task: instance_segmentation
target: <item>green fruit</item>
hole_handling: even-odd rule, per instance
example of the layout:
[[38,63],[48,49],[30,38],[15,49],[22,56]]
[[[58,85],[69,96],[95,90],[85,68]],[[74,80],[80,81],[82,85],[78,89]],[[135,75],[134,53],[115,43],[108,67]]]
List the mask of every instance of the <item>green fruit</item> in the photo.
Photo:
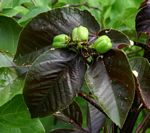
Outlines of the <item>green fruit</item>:
[[99,53],[103,54],[107,52],[111,49],[112,49],[112,45],[111,41],[109,37],[105,35],[100,36],[97,40],[96,40],[92,46],[92,48],[93,48]]
[[65,48],[69,42],[70,41],[70,37],[68,35],[64,34],[60,34],[60,35],[55,36],[53,40],[52,47],[57,48]]
[[75,41],[80,42],[84,41],[88,41],[89,32],[87,28],[83,26],[78,26],[80,27],[75,27],[72,32],[72,40]]
[[53,43],[53,48],[66,48],[67,46],[67,44],[61,43]]
[[80,41],[87,41],[88,40],[89,32],[87,28],[82,26],[79,26],[78,29],[78,34]]
[[72,32],[72,40],[74,41],[78,41],[78,29],[79,28],[75,27]]

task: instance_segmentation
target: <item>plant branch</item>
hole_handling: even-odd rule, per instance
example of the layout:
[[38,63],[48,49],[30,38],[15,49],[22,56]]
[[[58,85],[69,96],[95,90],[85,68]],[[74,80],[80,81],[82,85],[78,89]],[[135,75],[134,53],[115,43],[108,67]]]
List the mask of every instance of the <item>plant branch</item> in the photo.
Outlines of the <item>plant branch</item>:
[[[138,94],[136,90],[135,98],[132,106],[129,112],[125,122],[122,129],[120,129],[120,132],[123,133],[127,133],[125,132],[132,133],[133,131],[133,129],[139,114],[143,108],[143,104],[141,102],[139,96],[138,98]],[[138,86],[138,82],[137,82],[136,78],[135,78],[137,86]]]
[[150,112],[148,112],[148,113],[144,118],[137,128],[136,131],[136,133],[139,133],[143,127],[145,123],[149,120],[150,114]]
[[134,42],[134,45],[142,47],[144,49],[148,50],[149,48],[149,46],[143,43],[139,42]]
[[107,116],[107,115],[101,108],[97,102],[91,97],[85,93],[83,92],[79,92],[78,95],[87,101],[96,108],[100,111]]
[[90,133],[88,131],[83,128],[72,119],[62,113],[58,111],[59,112],[54,113],[53,115],[58,118],[64,121],[65,122],[72,124],[75,128],[83,132],[84,133]]
[[112,133],[117,133],[117,128],[118,128],[115,123],[113,123],[112,128]]

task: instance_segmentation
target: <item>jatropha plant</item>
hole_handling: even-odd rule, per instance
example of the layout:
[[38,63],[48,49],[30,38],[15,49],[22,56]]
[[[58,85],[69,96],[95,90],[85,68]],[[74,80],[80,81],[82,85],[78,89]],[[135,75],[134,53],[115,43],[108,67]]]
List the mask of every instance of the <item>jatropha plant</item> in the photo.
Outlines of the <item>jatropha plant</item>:
[[[23,91],[24,99],[32,118],[41,117],[52,115],[59,119],[71,124],[74,127],[59,129],[55,129],[49,132],[58,133],[99,133],[100,131],[109,132],[132,132],[137,118],[144,105],[150,109],[150,99],[148,95],[150,85],[148,80],[150,77],[150,72],[149,61],[144,57],[136,57],[132,58],[127,54],[131,47],[131,42],[127,36],[121,32],[113,29],[101,29],[99,24],[91,14],[87,11],[81,11],[76,8],[64,7],[66,8],[58,8],[38,15],[29,22],[21,32],[17,50],[14,61],[18,66],[24,66],[25,71],[20,71],[25,77],[25,83]],[[76,99],[77,97],[81,97],[85,103],[84,109]],[[82,123],[86,118],[86,125]],[[137,15],[137,23],[140,22]],[[138,23],[136,28],[139,28]],[[141,44],[136,42],[136,45]]]
[[[101,36],[97,39],[96,39],[91,46],[90,42],[91,43],[93,42],[87,39],[89,39],[88,37],[89,33],[87,28],[82,26],[78,26],[80,27],[75,27],[72,32],[72,40],[73,40],[72,42],[70,41],[71,39],[68,35],[62,34],[55,36],[53,40],[52,47],[55,48],[68,48],[69,50],[69,46],[71,48],[73,48],[74,46],[75,50],[83,49],[81,50],[86,50],[88,53],[89,49],[93,49],[97,51],[97,53],[99,53],[103,54],[107,52],[112,48],[112,44],[110,39],[109,37],[105,35]],[[90,53],[89,54],[90,56]]]

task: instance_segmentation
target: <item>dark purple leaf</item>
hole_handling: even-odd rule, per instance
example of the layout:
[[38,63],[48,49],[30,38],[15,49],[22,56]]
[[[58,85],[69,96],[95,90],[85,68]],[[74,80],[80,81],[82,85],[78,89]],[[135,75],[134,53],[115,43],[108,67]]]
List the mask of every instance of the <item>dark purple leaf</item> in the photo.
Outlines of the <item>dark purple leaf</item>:
[[55,116],[59,119],[64,121],[64,122],[72,124],[77,130],[86,130],[82,128],[82,120],[83,122],[82,114],[81,110],[78,104],[74,101],[74,102],[67,107],[67,108],[60,112],[57,112],[53,115]]
[[53,114],[55,117],[55,118],[59,118],[55,120],[61,120],[67,123],[67,124],[71,124],[73,126],[75,126],[73,127],[77,130],[84,131],[87,133],[87,130],[83,128],[82,129],[82,125],[80,125],[74,121],[74,120],[62,113],[58,111],[59,112],[57,112]]
[[113,122],[114,122],[120,127],[122,127],[125,121],[134,99],[135,89],[134,84],[134,80],[133,75],[128,62],[127,58],[123,52],[119,50],[110,50],[103,58],[99,58],[93,65],[91,65],[87,73],[87,83],[95,95],[96,99],[103,110],[110,118]]
[[73,103],[68,106],[70,107],[68,107],[62,111],[63,114],[69,118],[71,119],[69,120],[72,120],[79,125],[83,126],[82,125],[82,120],[83,122],[82,118],[83,120],[82,116],[82,113],[80,108],[78,104],[74,101]]
[[48,50],[48,51],[44,53],[36,59],[32,66],[27,74],[25,84],[24,91],[24,95],[25,101],[31,113],[32,118],[33,117],[40,117],[48,115],[65,108],[72,102],[74,96],[77,94],[81,87],[84,79],[84,75],[86,70],[86,66],[81,56],[79,56],[71,51],[61,50]]
[[[136,90],[135,92],[135,96],[134,101],[131,108],[129,112],[126,120],[121,130],[120,131],[121,133],[125,133],[127,132],[132,133],[133,131],[134,126],[135,128],[135,123],[139,122],[138,123],[140,122],[138,121],[136,120],[140,119],[141,121],[141,115],[139,115],[142,110],[143,110],[143,106],[141,106],[141,100]],[[136,78],[134,75],[135,83],[135,87],[137,90],[138,84],[138,83]],[[137,117],[140,116],[140,118]]]
[[150,0],[144,0],[141,4],[140,8],[142,8],[150,4]]
[[146,34],[147,32],[148,38],[148,45],[150,45],[150,4],[148,4],[142,8],[138,13],[136,17],[136,29],[138,36],[142,35],[140,34],[145,32]]
[[113,44],[113,48],[118,49],[116,48],[121,48],[130,44],[129,38],[124,34],[122,32],[112,29],[106,29],[101,31],[100,31],[99,35],[102,36],[100,35],[105,35],[109,36],[109,37],[111,40]]
[[146,108],[150,110],[150,66],[148,60],[143,58],[133,58],[130,62],[130,64],[132,68],[133,71],[137,72],[138,76],[137,74],[137,78],[139,82],[138,91],[142,99],[143,103],[144,104]]
[[99,133],[104,124],[105,120],[105,115],[93,106],[90,104],[88,104],[89,109],[88,116],[88,127],[91,133]]
[[149,63],[150,61],[150,47],[147,45],[142,43],[136,42],[135,41],[135,45],[138,46],[139,46],[144,49],[144,57],[148,59]]
[[43,13],[40,14],[34,18],[32,20],[23,30],[20,36],[18,47],[15,57],[16,62],[19,64],[29,64],[41,53],[49,48],[52,42],[54,36],[63,33],[70,35],[71,35],[72,29],[77,26],[82,25],[88,28],[90,33],[91,34],[99,31],[100,28],[94,17],[87,11],[81,11],[76,8],[58,8],[53,10]]

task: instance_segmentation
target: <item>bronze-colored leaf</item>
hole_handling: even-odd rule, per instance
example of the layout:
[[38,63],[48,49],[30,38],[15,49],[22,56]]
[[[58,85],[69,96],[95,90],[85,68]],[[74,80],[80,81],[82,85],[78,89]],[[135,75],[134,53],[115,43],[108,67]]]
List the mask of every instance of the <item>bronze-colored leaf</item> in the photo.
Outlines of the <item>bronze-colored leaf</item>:
[[49,50],[41,55],[39,58],[37,58],[31,67],[28,73],[27,73],[24,90],[24,95],[25,101],[28,107],[32,117],[40,117],[48,115],[65,108],[70,104],[72,103],[73,99],[77,94],[81,87],[84,80],[84,75],[86,70],[86,66],[84,62],[82,57],[71,51],[61,50]]
[[135,89],[134,84],[134,80],[132,72],[128,61],[127,58],[123,52],[119,50],[110,50],[104,57],[99,59],[92,65],[90,67],[87,73],[87,83],[93,92],[96,97],[96,99],[99,104],[105,113],[109,116],[112,121],[116,123],[119,127],[122,127],[125,121],[134,99]]
[[139,84],[139,86],[137,88],[140,96],[141,96],[143,103],[144,104],[146,108],[150,110],[150,65],[147,59],[143,58],[133,58],[130,62],[130,64],[132,68],[133,71],[137,73],[137,76],[136,74]]

